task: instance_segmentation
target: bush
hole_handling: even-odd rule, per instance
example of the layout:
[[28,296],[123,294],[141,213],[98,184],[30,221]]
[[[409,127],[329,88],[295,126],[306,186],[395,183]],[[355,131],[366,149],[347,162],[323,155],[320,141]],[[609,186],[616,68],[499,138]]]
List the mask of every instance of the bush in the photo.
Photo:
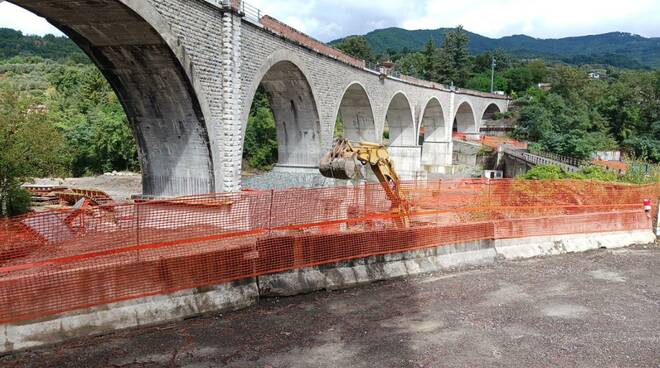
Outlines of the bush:
[[0,208],[0,216],[10,217],[24,214],[29,211],[31,202],[31,197],[28,191],[22,188],[18,185],[14,185],[9,187],[5,195],[0,200],[1,203]]
[[571,179],[588,180],[593,180],[609,182],[613,182],[618,181],[619,177],[616,173],[604,170],[600,167],[594,166],[588,166],[575,173],[568,173],[566,177]]
[[494,120],[498,120],[509,119],[513,118],[515,116],[515,112],[511,110],[507,110],[509,111],[501,112],[495,112],[493,116]]
[[556,165],[540,165],[534,167],[526,173],[518,176],[518,178],[528,180],[551,180],[566,179],[567,175],[560,166]]
[[[660,162],[660,140],[653,137],[644,136],[642,137],[635,137],[628,139],[623,142],[623,146],[626,151],[635,157],[650,161],[655,163]],[[660,121],[655,124],[660,125]]]
[[570,173],[565,171],[559,165],[542,165],[536,166],[524,174],[517,177],[518,179],[529,180],[559,180],[563,179],[586,180],[593,180],[607,182],[623,182],[635,184],[643,184],[660,182],[660,170],[656,165],[640,164],[629,164],[630,168],[625,175],[620,176],[616,173],[609,171],[597,166],[588,166],[583,168],[579,171]]
[[634,161],[628,163],[629,168],[625,174],[621,178],[621,180],[630,183],[637,184],[641,184],[656,183],[660,182],[660,166],[652,164],[647,163],[642,161]]

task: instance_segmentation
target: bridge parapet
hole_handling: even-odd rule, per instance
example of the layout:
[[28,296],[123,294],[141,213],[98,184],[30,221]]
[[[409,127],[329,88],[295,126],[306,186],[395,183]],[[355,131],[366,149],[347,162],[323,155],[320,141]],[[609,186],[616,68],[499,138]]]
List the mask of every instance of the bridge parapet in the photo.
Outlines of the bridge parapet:
[[263,14],[259,8],[255,7],[248,3],[242,0],[201,0],[218,8],[225,10],[229,10],[239,14],[242,18],[251,22],[258,25]]
[[266,29],[279,35],[289,40],[297,43],[316,52],[330,57],[359,68],[365,68],[365,61],[354,58],[293,28],[268,15],[264,15],[260,20],[261,25]]
[[510,147],[505,147],[504,152],[509,155],[524,161],[534,166],[539,165],[555,165],[561,167],[568,172],[576,172],[581,169],[577,166],[571,165],[563,162],[546,157],[531,153],[525,150],[522,150]]

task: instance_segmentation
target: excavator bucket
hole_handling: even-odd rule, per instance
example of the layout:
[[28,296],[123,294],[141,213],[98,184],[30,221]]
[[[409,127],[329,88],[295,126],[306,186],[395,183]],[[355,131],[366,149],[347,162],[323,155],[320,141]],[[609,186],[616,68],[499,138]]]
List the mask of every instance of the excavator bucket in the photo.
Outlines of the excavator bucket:
[[335,156],[331,152],[327,152],[321,159],[319,166],[320,173],[325,177],[346,180],[356,180],[363,177],[362,171],[364,166],[358,161],[354,152],[348,152],[343,155]]

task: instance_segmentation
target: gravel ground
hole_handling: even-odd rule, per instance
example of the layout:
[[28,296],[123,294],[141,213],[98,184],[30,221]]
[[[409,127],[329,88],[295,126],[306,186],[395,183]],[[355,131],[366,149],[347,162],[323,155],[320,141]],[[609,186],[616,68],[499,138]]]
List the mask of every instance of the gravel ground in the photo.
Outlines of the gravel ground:
[[83,189],[92,189],[104,191],[115,200],[125,200],[130,199],[132,195],[142,193],[141,175],[134,173],[122,173],[118,175],[104,175],[88,177],[74,178],[49,178],[35,179],[34,183],[29,184],[44,185],[60,185]]
[[388,367],[660,367],[660,247],[648,246],[610,251],[606,250],[513,262],[502,262],[492,266],[383,282],[344,291],[322,292],[288,298],[263,300],[258,306],[231,313],[212,315],[156,327],[125,331],[106,336],[86,339],[0,358],[0,366],[11,367]]
[[[37,179],[31,184],[46,185],[62,185],[77,188],[102,190],[116,200],[125,200],[130,199],[132,195],[141,194],[142,190],[141,178],[140,174],[130,173],[121,173],[117,175],[103,175],[90,177],[72,178],[45,178]],[[265,172],[245,171],[242,177],[242,189],[259,190],[320,187],[347,185],[348,181],[325,178],[317,173],[292,173],[271,171]],[[448,179],[472,177],[473,172],[461,172],[451,175],[430,175],[428,179]]]
[[243,189],[261,190],[266,189],[305,188],[314,187],[319,187],[341,185],[347,181],[330,179],[324,177],[318,173],[291,173],[271,171],[248,176],[249,175],[243,175],[241,183]]
[[[142,193],[141,174],[127,173],[122,173],[118,175],[103,175],[90,177],[72,178],[49,178],[35,179],[34,183],[29,184],[46,185],[62,185],[76,188],[101,190],[107,193],[115,200],[123,200],[130,199],[132,195],[138,194]],[[324,178],[319,174],[270,172],[245,173],[242,178],[242,189],[260,190],[308,187],[320,187],[346,184],[346,181],[342,181]]]

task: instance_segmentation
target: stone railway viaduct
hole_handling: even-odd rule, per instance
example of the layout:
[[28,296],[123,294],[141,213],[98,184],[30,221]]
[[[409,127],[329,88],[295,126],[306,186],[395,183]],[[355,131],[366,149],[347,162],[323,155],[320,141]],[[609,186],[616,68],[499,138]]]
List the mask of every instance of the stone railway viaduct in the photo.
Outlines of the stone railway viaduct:
[[[453,125],[460,132],[478,132],[483,119],[495,112],[507,110],[509,101],[503,96],[453,88],[392,73],[367,69],[364,61],[352,58],[315,40],[237,0],[8,0],[43,17],[66,34],[85,51],[109,81],[121,101],[134,130],[142,168],[144,194],[166,196],[238,190],[240,186],[243,138],[254,93],[261,83],[268,94],[276,120],[279,149],[279,170],[314,170],[323,151],[331,147],[337,116],[343,119],[345,136],[351,139],[381,142],[386,123],[390,130],[389,148],[403,177],[410,177],[419,169],[438,173],[451,163]],[[423,131],[424,141],[421,146],[418,137]]]

